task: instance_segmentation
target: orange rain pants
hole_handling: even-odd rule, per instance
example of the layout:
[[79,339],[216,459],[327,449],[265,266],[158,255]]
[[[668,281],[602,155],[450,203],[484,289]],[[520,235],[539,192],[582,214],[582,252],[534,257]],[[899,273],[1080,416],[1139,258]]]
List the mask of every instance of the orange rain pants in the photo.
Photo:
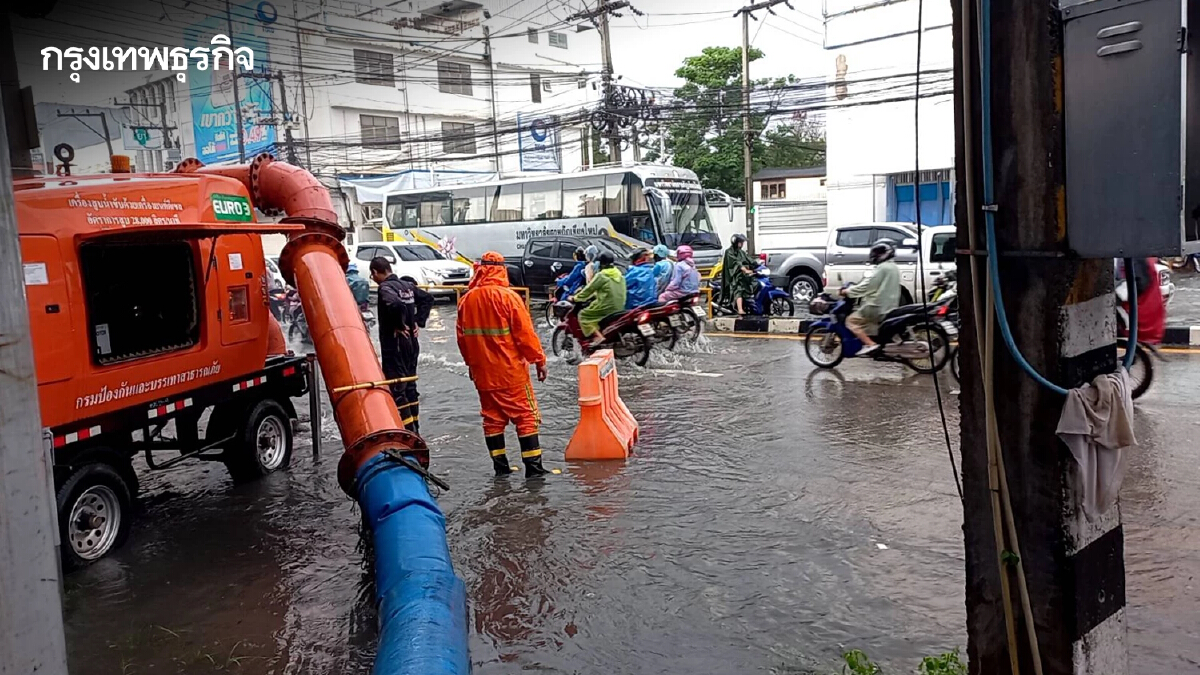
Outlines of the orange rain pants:
[[489,437],[503,434],[509,422],[514,424],[519,437],[527,437],[539,433],[541,417],[531,384],[527,383],[523,386],[483,391],[479,392],[484,435]]

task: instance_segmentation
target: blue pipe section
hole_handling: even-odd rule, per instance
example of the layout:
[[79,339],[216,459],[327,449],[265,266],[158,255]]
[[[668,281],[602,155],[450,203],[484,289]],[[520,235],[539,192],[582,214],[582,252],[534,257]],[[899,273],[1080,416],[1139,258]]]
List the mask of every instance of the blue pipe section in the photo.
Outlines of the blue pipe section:
[[[1025,358],[1015,343],[1007,317],[999,280],[998,263],[998,251],[995,234],[995,212],[990,208],[994,203],[994,182],[990,84],[991,62],[991,0],[980,0],[980,73],[983,198],[985,206],[989,207],[984,212],[989,277],[994,297],[995,311],[1003,342],[1018,366],[1040,385],[1058,394],[1065,396],[1068,390],[1051,382],[1037,371]],[[1129,291],[1130,319],[1128,348],[1124,358],[1124,368],[1131,368],[1135,356],[1137,327],[1137,295],[1136,282],[1130,282],[1133,269],[1131,259],[1125,258],[1126,276]]]
[[468,649],[466,591],[463,581],[455,575],[448,550],[444,516],[420,475],[383,455],[370,459],[359,471],[356,482],[359,501],[374,541],[376,591],[379,610],[380,637],[372,675],[468,675],[470,668]]

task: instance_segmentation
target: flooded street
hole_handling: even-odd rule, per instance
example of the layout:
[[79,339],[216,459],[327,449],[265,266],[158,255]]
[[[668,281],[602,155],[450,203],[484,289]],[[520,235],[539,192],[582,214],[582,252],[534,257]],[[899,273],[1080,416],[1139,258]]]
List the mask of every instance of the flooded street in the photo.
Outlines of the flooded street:
[[[421,337],[422,429],[432,448],[432,468],[453,487],[440,497],[456,569],[466,582],[470,600],[471,654],[475,673],[833,673],[841,651],[861,648],[894,673],[910,672],[922,656],[966,646],[961,515],[930,380],[897,368],[850,361],[836,372],[814,371],[795,340],[713,338],[699,353],[654,358],[649,370],[620,365],[622,396],[641,424],[641,442],[628,462],[566,465],[561,455],[577,418],[575,367],[551,358],[549,382],[538,386],[547,466],[564,470],[540,483],[494,478],[480,430],[477,399],[454,343],[452,310],[439,304],[440,316]],[[373,660],[376,619],[369,561],[364,557],[357,506],[339,489],[334,473],[340,449],[330,411],[324,410],[325,447],[319,459],[311,458],[306,401],[297,401],[303,425],[290,470],[235,488],[220,464],[190,464],[162,473],[143,472],[143,511],[124,549],[66,580],[66,616],[73,675],[236,672],[250,674],[368,674]],[[1200,420],[1195,415],[1200,355],[1169,354],[1136,417],[1139,441],[1123,491],[1132,673],[1146,675],[1200,669],[1200,513]],[[947,412],[957,450],[957,396],[947,395]],[[944,394],[957,388],[947,375]]]

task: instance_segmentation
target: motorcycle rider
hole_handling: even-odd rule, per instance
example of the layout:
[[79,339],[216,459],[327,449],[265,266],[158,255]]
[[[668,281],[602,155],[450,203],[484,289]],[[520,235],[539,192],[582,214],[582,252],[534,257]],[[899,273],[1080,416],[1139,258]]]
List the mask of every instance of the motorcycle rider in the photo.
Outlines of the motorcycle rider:
[[722,302],[733,306],[739,316],[745,316],[745,303],[753,294],[753,274],[757,265],[746,250],[747,238],[744,234],[736,233],[732,236],[730,247],[725,251],[722,262],[721,279],[722,284],[721,288]]
[[593,346],[602,343],[604,338],[599,328],[600,321],[610,315],[621,311],[625,308],[627,291],[625,279],[614,266],[614,260],[611,254],[606,252],[599,255],[598,261],[600,269],[587,286],[571,298],[572,302],[593,301],[589,305],[580,311],[578,316],[581,329],[585,336],[593,337]]
[[586,264],[584,269],[585,279],[584,286],[589,285],[600,268],[598,261],[598,257],[600,254],[599,248],[595,245],[589,245],[585,250],[585,260]]
[[657,302],[657,285],[653,260],[651,253],[643,248],[635,251],[630,257],[631,265],[625,273],[626,296],[625,309],[633,309]]
[[[570,273],[556,280],[556,289],[562,293],[562,297],[570,296],[579,290],[585,283],[585,269],[588,265],[585,249],[579,247],[575,249],[573,256],[575,263]],[[555,297],[560,297],[557,292]]]
[[[1155,345],[1161,344],[1165,335],[1166,306],[1164,301],[1154,258],[1134,260],[1134,271],[1138,294],[1138,328],[1137,342]],[[1117,289],[1118,298],[1127,314],[1129,309],[1127,284],[1121,283]],[[1128,274],[1123,261],[1118,260],[1116,264],[1117,278],[1119,282],[1124,282]],[[1124,327],[1121,332],[1127,333],[1128,328]]]
[[[392,272],[391,264],[385,257],[375,257],[370,264],[371,277],[378,286],[378,325],[383,373],[388,380],[406,377],[416,377],[419,352],[418,329],[418,312],[416,300],[417,285],[399,278]],[[390,388],[405,429],[419,434],[419,396],[416,381],[392,383]]]
[[893,261],[895,250],[894,244],[889,240],[883,239],[873,245],[869,253],[869,262],[875,266],[874,274],[861,280],[855,285],[842,289],[841,295],[858,300],[855,310],[846,320],[846,325],[865,346],[860,355],[867,355],[879,349],[879,345],[871,337],[878,329],[880,321],[890,311],[898,306],[900,294],[900,277],[898,268]]
[[505,429],[510,422],[515,425],[527,478],[549,473],[542,466],[542,452],[539,437],[540,415],[529,375],[529,364],[535,365],[539,382],[547,378],[546,358],[524,300],[509,287],[508,273],[502,255],[489,250],[478,262],[468,290],[461,299],[458,310],[457,343],[479,396],[485,441],[497,476],[511,473],[505,451]]
[[659,296],[659,302],[667,302],[699,293],[700,281],[700,275],[694,261],[694,253],[692,247],[685,245],[680,245],[676,252],[677,261],[674,265],[671,277],[665,289]]
[[664,244],[658,244],[653,249],[655,278],[657,286],[656,291],[660,294],[664,291],[671,280],[674,264],[669,257],[669,250]]

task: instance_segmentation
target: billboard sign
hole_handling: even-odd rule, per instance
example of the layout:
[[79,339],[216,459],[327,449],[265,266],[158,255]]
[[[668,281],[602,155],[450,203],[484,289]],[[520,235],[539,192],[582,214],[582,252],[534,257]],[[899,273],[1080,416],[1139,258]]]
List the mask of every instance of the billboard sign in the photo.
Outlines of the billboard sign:
[[553,116],[526,117],[518,113],[517,120],[519,130],[518,145],[521,171],[538,171],[561,172],[561,157],[559,143],[558,119]]
[[[242,69],[201,70],[193,67],[188,74],[193,130],[197,157],[204,163],[216,163],[238,159],[237,112],[234,99],[234,78]],[[189,49],[209,46],[213,35],[228,34],[233,45],[251,47],[254,54],[254,75],[264,75],[271,72],[269,45],[277,12],[270,2],[263,0],[240,5],[230,5],[228,17],[222,10],[185,29],[185,43]],[[272,80],[261,77],[243,76],[237,79],[238,99],[241,104],[245,157],[249,158],[259,153],[271,151],[276,141],[275,126],[258,123],[258,119],[273,110]]]

